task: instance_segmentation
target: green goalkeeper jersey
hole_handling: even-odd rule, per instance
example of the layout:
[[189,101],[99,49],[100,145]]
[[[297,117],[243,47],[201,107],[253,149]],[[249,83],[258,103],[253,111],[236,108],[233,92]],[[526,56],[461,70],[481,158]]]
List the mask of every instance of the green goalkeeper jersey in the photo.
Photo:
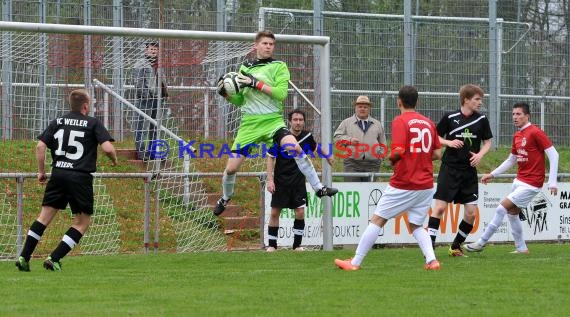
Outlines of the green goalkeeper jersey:
[[272,114],[279,113],[282,117],[283,109],[283,100],[287,97],[288,83],[290,79],[290,74],[286,62],[270,59],[256,59],[252,61],[246,61],[240,67],[239,72],[248,73],[264,83],[272,87],[272,97],[252,87],[245,87],[237,94],[228,99],[233,104],[240,107],[244,119],[249,115],[257,115]]
[[231,103],[239,107],[242,113],[242,118],[240,124],[232,149],[234,151],[247,145],[263,143],[272,144],[272,136],[278,129],[286,127],[283,116],[283,101],[286,97],[288,92],[288,82],[290,78],[290,74],[286,63],[269,58],[271,59],[256,60],[244,62],[240,67],[239,71],[249,74],[266,84],[272,87],[272,96],[251,87],[245,87],[237,94],[228,99]]

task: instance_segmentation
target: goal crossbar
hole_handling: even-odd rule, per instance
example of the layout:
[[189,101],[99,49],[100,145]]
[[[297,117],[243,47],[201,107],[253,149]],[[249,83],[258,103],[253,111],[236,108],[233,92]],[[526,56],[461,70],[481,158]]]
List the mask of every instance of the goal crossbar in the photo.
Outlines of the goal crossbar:
[[[225,41],[254,41],[255,37],[254,33],[225,32],[203,31],[179,30],[134,28],[120,27],[93,26],[38,23],[12,22],[0,21],[0,31],[13,31],[43,33],[62,33],[71,34],[94,35],[128,36],[133,37],[154,37],[178,39],[205,39]],[[276,38],[279,42],[288,43],[299,43],[306,44],[327,45],[330,43],[330,38],[326,36],[293,35],[275,34]]]

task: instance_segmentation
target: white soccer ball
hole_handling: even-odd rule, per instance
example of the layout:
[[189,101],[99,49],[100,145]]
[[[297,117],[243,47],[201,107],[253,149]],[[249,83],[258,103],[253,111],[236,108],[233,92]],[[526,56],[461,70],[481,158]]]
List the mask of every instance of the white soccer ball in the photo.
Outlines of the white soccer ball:
[[223,84],[225,89],[228,96],[232,96],[240,92],[240,87],[236,80],[237,75],[239,74],[235,72],[230,72],[226,74],[225,74],[223,78]]

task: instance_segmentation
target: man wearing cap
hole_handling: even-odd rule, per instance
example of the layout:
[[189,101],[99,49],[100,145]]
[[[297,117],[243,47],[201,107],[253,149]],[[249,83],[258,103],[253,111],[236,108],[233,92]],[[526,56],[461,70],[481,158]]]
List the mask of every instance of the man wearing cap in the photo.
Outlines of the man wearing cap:
[[[372,104],[367,96],[359,96],[354,103],[355,114],[341,122],[334,134],[335,147],[341,150],[339,154],[346,157],[344,161],[344,172],[379,172],[382,159],[385,155],[383,152],[385,148],[386,140],[384,129],[381,122],[370,116],[370,112]],[[345,182],[366,182],[371,181],[371,177],[358,177],[350,176],[345,178]]]

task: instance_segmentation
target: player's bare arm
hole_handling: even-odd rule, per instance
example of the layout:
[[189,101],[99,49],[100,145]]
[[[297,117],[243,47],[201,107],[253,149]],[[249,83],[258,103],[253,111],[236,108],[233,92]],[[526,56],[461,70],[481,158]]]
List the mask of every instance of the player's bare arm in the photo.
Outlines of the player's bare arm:
[[37,177],[39,182],[41,183],[45,183],[46,179],[47,179],[45,171],[45,158],[47,147],[47,145],[42,141],[38,141],[38,143],[36,147],[36,158],[38,166],[38,173]]
[[484,175],[483,175],[481,179],[481,183],[486,184],[492,179],[495,177],[491,174],[486,174]]
[[274,177],[273,173],[275,162],[275,158],[268,155],[266,165],[267,178],[266,183],[266,187],[267,191],[273,194],[275,191]]
[[117,157],[116,152],[114,147],[110,141],[106,141],[101,144],[102,149],[106,155],[112,162],[112,166],[116,166],[117,164]]
[[447,147],[455,148],[459,148],[463,147],[463,141],[458,139],[452,140],[445,140],[447,139],[440,137],[442,136],[438,136],[441,144],[446,146]]
[[487,154],[491,147],[492,143],[491,139],[487,139],[489,140],[483,140],[483,144],[479,152],[475,153],[474,152],[470,152],[471,156],[470,158],[470,162],[471,166],[475,167],[479,165],[485,154],[486,155]]

